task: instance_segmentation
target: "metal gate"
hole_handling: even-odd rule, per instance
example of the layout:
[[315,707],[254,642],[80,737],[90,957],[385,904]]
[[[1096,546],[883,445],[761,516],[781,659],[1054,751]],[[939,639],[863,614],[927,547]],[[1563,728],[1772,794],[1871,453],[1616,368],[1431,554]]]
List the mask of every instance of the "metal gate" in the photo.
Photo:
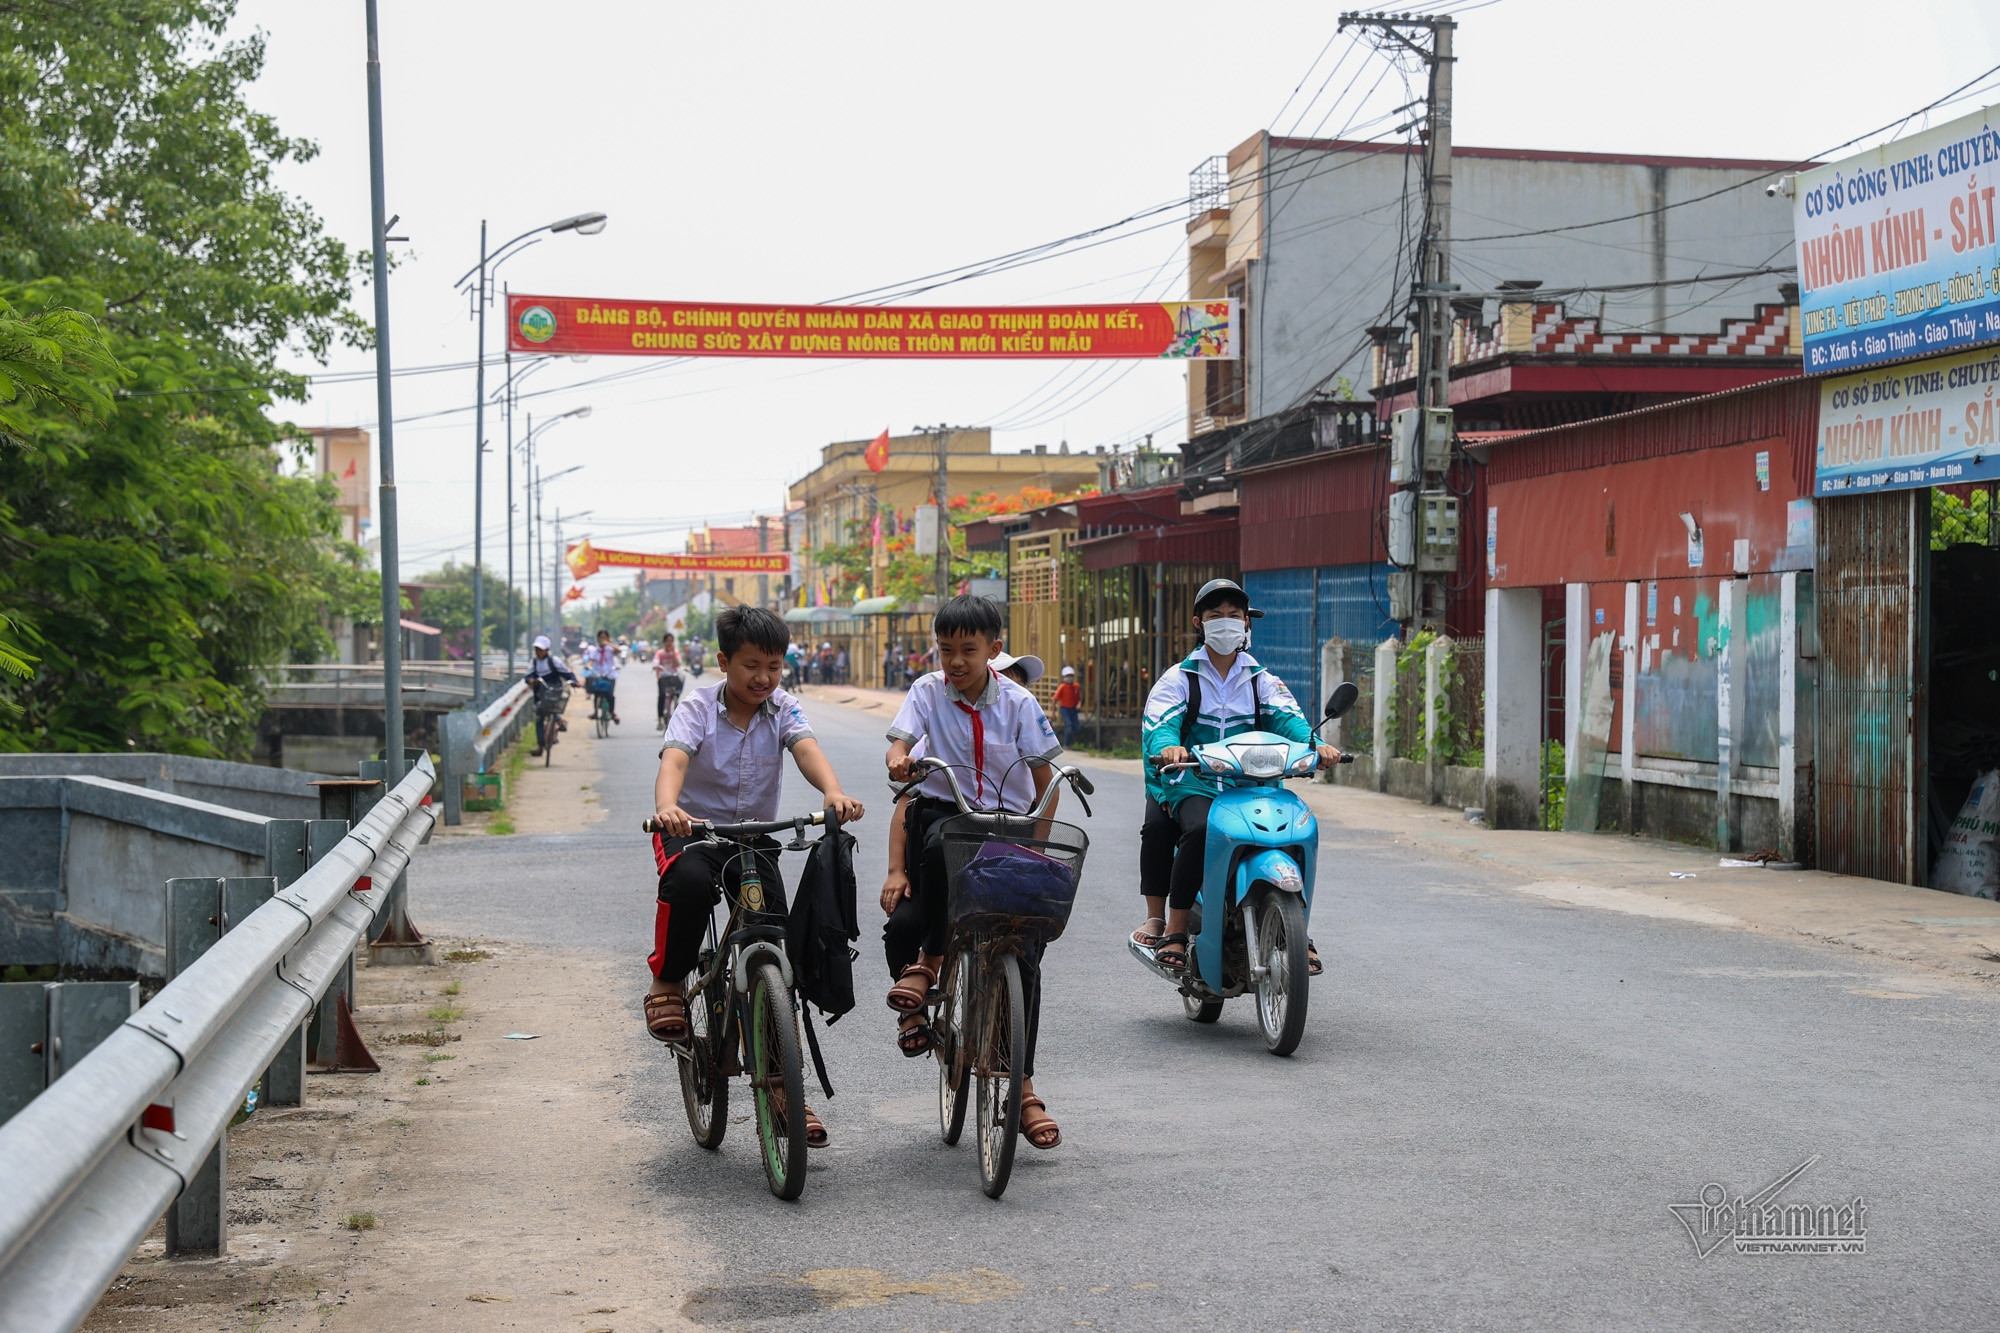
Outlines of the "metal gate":
[[1818,865],[1820,869],[1910,884],[1924,883],[1927,868],[1921,855],[1927,672],[1923,631],[1929,578],[1929,490],[1918,489],[1816,501],[1817,569],[1815,583],[1819,644],[1815,816]]

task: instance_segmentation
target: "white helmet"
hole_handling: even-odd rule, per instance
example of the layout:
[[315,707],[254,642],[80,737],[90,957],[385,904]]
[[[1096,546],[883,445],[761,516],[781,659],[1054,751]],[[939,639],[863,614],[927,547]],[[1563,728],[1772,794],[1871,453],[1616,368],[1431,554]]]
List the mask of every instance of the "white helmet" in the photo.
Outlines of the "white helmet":
[[551,642],[548,636],[544,635],[539,635],[534,638],[532,646],[536,649],[547,650],[551,648]]

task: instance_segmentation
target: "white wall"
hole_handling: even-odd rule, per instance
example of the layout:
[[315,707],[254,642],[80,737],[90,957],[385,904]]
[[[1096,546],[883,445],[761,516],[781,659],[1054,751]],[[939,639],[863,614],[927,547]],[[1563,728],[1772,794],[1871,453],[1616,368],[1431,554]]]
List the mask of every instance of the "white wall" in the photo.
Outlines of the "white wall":
[[[1468,291],[1490,291],[1503,278],[1541,279],[1547,288],[1645,283],[1791,262],[1790,200],[1765,196],[1761,170],[1469,157],[1459,154],[1453,164],[1453,231],[1458,238],[1517,232],[1629,214],[1643,216],[1581,231],[1504,241],[1453,240],[1453,281]],[[1368,396],[1367,326],[1402,322],[1409,280],[1392,281],[1408,160],[1412,235],[1420,223],[1421,161],[1413,155],[1286,149],[1273,145],[1261,261],[1253,266],[1250,386],[1252,416],[1281,411],[1341,362],[1359,397]],[[1681,333],[1716,331],[1725,318],[1751,316],[1757,302],[1778,303],[1781,275],[1769,275],[1725,290],[1721,285],[1614,293],[1606,298],[1605,327]],[[1673,205],[1745,179],[1759,182],[1698,203],[1655,212],[1659,199]],[[1568,299],[1570,315],[1596,315],[1599,302],[1595,296]]]

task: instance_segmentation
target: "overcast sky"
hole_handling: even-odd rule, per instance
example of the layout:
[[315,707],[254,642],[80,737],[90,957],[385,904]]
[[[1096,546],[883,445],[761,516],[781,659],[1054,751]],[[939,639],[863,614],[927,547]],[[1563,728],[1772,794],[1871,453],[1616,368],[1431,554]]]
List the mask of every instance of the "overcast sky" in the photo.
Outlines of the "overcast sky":
[[[476,332],[452,281],[475,262],[482,216],[496,240],[589,208],[611,214],[603,235],[545,239],[501,270],[516,290],[580,295],[801,303],[828,300],[1070,235],[1186,195],[1188,170],[1263,128],[1298,134],[1381,134],[1387,112],[1417,96],[1385,59],[1334,35],[1337,6],[1292,2],[923,4],[728,4],[383,0],[388,202],[409,242],[391,279],[393,347],[398,368],[472,362]],[[2000,6],[1963,0],[1636,3],[1449,0],[1459,14],[1455,139],[1465,145],[1770,158],[1813,155],[1901,116],[2000,63]],[[588,466],[549,487],[549,508],[593,512],[580,525],[602,543],[677,550],[689,524],[740,521],[755,508],[775,511],[823,444],[936,421],[995,426],[997,449],[1183,439],[1183,373],[1172,363],[673,362],[600,358],[550,366],[529,383],[536,417],[592,406],[543,436],[545,467]],[[266,33],[270,60],[251,100],[323,151],[280,179],[358,250],[369,235],[363,6],[246,0],[235,31]],[[471,368],[398,377],[395,394],[405,576],[471,555],[473,433]],[[1120,300],[1181,294],[1182,214],[1167,212],[1111,243],[927,294],[934,303]],[[300,425],[375,425],[372,381],[317,385]],[[502,564],[501,450],[489,454],[487,561]],[[373,356],[344,350],[318,372],[369,370]],[[2000,97],[1991,92],[1934,115],[1947,120]],[[489,317],[489,356],[502,347],[502,320]]]

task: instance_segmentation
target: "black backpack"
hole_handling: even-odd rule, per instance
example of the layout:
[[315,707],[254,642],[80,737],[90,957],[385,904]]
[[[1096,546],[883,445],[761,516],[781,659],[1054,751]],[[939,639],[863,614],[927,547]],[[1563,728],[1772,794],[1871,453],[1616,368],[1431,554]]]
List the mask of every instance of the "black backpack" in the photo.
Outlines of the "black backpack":
[[849,946],[859,937],[856,906],[857,888],[853,866],[854,836],[833,828],[812,846],[787,923],[786,950],[805,1021],[805,1029],[819,1081],[828,1098],[834,1095],[807,1005],[819,1007],[829,1025],[856,1006],[852,966],[859,953]]

